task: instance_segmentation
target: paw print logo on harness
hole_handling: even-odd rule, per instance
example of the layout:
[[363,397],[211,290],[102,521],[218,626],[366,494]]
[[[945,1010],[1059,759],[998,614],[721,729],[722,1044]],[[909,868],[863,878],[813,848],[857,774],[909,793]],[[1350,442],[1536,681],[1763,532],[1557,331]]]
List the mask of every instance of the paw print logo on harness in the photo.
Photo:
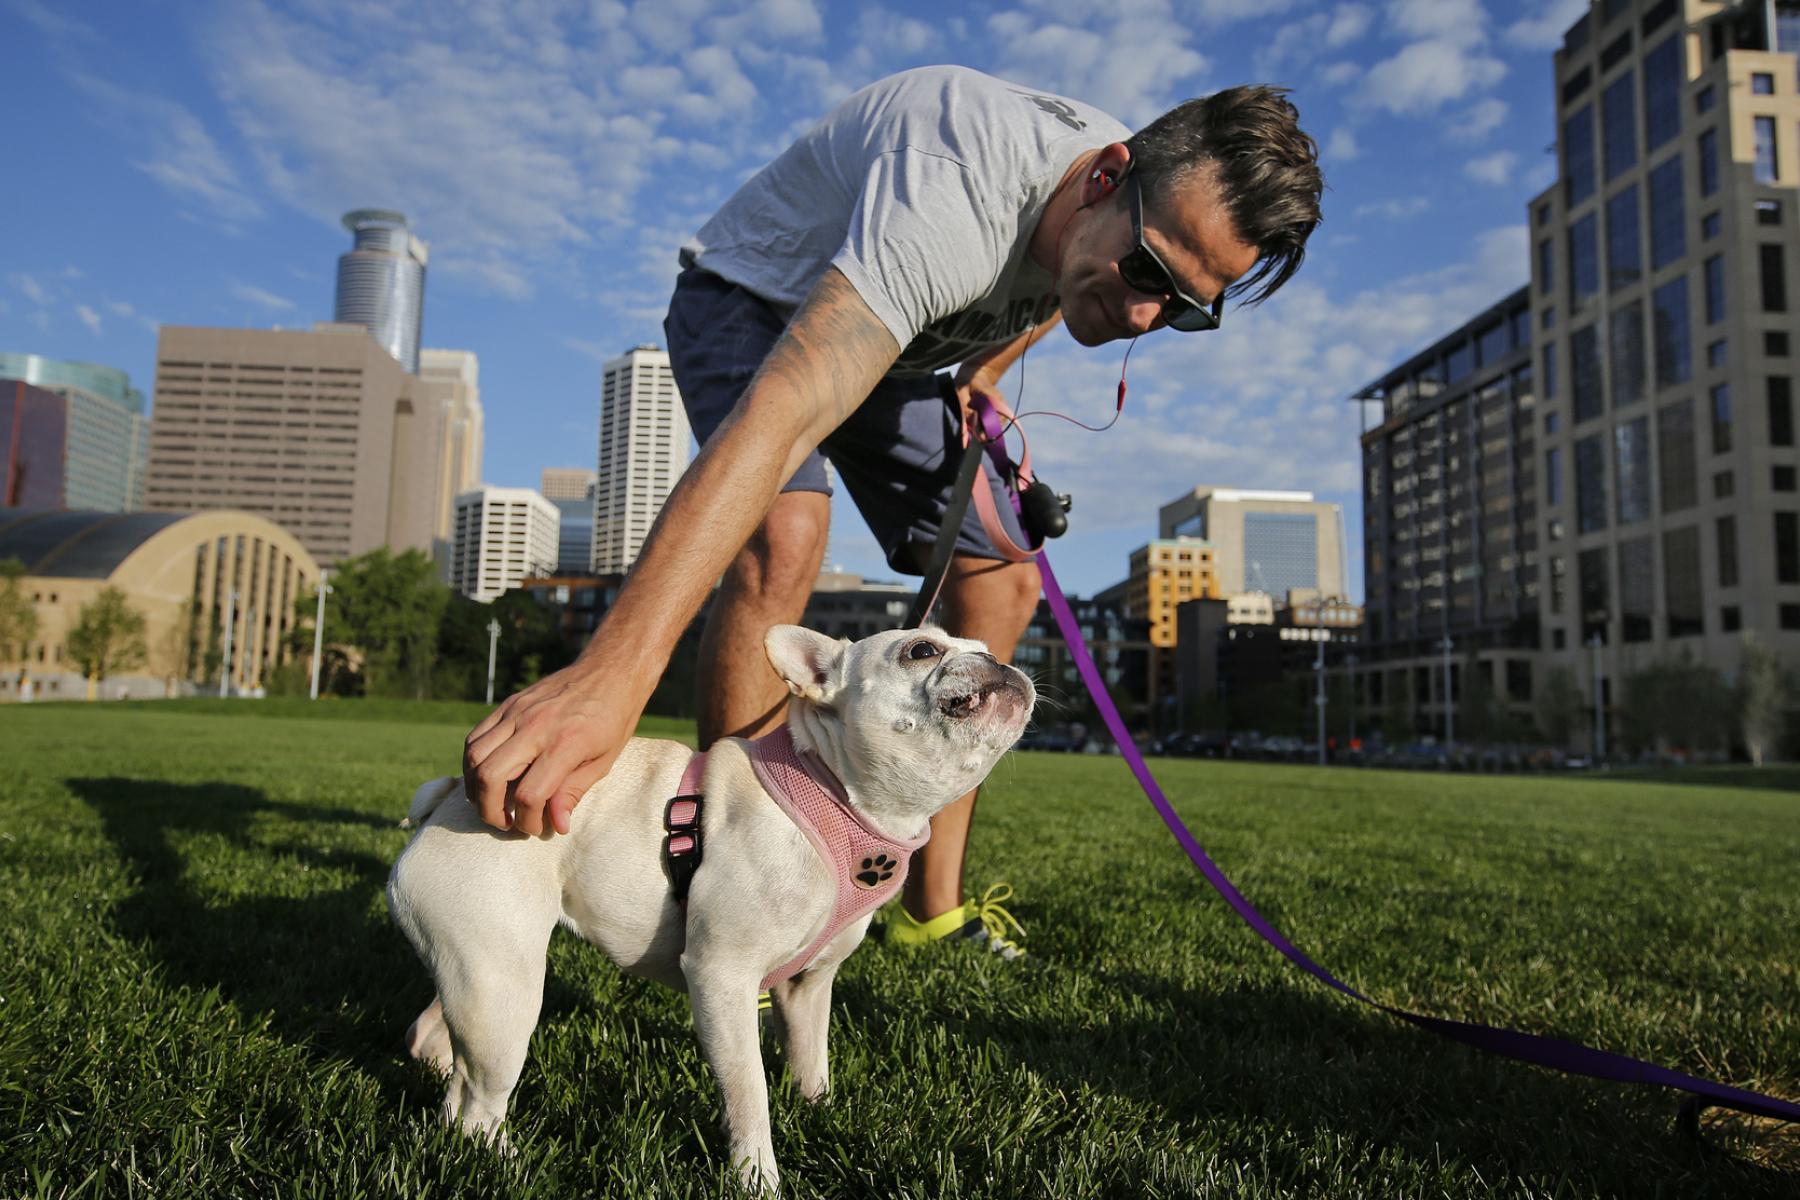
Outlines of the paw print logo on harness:
[[862,859],[858,870],[853,877],[857,886],[865,890],[872,890],[889,880],[900,864],[886,853],[878,853]]

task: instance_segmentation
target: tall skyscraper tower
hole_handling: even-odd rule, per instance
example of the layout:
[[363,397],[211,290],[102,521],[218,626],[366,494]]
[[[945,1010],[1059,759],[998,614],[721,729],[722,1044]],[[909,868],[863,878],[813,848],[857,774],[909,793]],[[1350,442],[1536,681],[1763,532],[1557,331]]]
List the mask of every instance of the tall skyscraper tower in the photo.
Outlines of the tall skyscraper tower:
[[341,222],[355,237],[353,249],[339,258],[333,321],[361,325],[411,374],[418,374],[427,246],[409,232],[405,215],[390,210],[364,209],[346,213]]
[[635,560],[664,501],[689,460],[690,429],[665,351],[653,346],[641,346],[603,364],[597,473],[594,503],[594,571],[601,574],[625,574]]

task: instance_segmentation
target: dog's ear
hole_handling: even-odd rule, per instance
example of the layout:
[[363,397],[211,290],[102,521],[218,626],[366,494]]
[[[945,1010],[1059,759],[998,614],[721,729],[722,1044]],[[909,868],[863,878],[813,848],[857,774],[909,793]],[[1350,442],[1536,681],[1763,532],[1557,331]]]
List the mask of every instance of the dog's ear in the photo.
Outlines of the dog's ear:
[[771,628],[765,637],[765,650],[771,664],[786,682],[793,694],[820,704],[829,703],[840,685],[844,654],[850,643],[799,626],[778,625]]

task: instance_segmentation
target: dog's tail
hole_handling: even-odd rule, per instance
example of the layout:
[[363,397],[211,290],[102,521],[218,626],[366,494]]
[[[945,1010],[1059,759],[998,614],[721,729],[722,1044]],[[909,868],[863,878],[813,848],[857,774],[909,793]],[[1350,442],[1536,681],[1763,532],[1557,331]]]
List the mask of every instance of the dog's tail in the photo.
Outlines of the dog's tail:
[[457,777],[444,777],[428,781],[419,787],[410,802],[408,814],[400,823],[401,828],[414,828],[424,823],[441,804],[444,800],[460,789],[463,780]]

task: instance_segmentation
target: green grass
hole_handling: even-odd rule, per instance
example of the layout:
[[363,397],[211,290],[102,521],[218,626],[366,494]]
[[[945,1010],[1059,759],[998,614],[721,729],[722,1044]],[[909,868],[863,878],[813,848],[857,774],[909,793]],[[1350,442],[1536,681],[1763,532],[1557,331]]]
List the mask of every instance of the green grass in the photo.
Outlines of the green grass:
[[[544,1013],[512,1111],[517,1154],[503,1159],[435,1124],[439,1086],[400,1052],[399,1033],[430,997],[430,982],[385,912],[384,876],[407,836],[393,824],[418,781],[453,769],[474,706],[178,703],[0,709],[0,740],[10,772],[0,836],[0,1196],[678,1196],[728,1193],[716,1093],[693,1041],[683,997],[622,976],[594,950],[559,932]],[[843,970],[833,1018],[833,1098],[812,1108],[781,1081],[772,1103],[786,1194],[799,1196],[1744,1197],[1800,1195],[1800,1129],[1715,1115],[1698,1143],[1674,1131],[1675,1093],[1581,1080],[1496,1059],[1433,1038],[1321,988],[1256,939],[1190,868],[1117,759],[1018,754],[1003,762],[981,804],[969,880],[1012,880],[1032,957],[1008,966],[959,948],[911,955],[866,945]],[[1591,780],[1483,778],[1163,761],[1157,772],[1208,850],[1275,924],[1353,986],[1400,1006],[1562,1036],[1789,1098],[1800,1096],[1800,987],[1796,978],[1800,800],[1738,772]]]

